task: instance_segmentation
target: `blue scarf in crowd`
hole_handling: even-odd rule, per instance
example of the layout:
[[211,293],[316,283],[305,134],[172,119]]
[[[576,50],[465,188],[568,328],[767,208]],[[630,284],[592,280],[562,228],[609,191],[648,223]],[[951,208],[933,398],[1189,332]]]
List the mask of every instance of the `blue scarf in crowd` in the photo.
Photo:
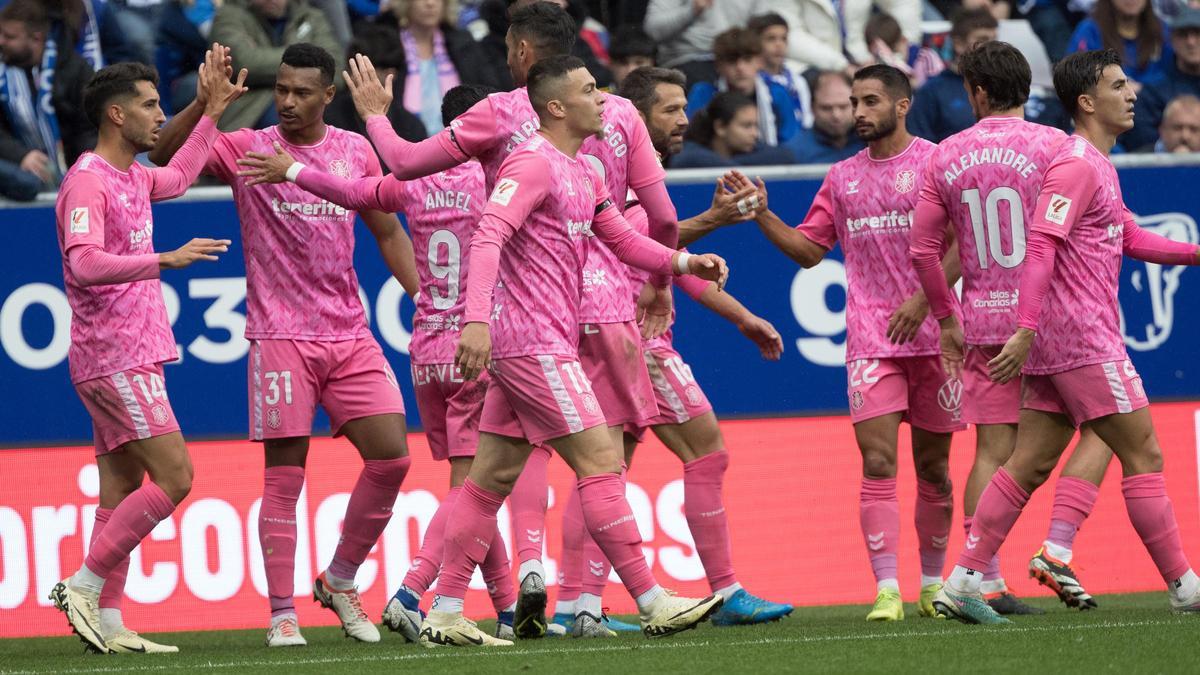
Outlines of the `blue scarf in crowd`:
[[57,183],[65,171],[61,159],[61,135],[52,100],[52,95],[57,59],[57,43],[53,37],[47,37],[41,67],[35,67],[32,72],[37,89],[36,94],[31,90],[29,80],[24,69],[9,67],[0,62],[0,99],[16,134],[26,146],[40,150],[50,157],[51,170]]

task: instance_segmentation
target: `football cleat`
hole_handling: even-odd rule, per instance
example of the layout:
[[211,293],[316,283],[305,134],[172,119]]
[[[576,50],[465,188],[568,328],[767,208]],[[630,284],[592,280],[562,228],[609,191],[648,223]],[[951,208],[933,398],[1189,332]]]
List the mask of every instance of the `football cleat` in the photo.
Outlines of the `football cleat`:
[[618,636],[616,632],[604,626],[601,618],[597,617],[586,611],[582,611],[577,613],[571,633],[572,636],[578,638],[613,638]]
[[[574,614],[564,613],[555,613],[547,627],[546,637],[562,637],[570,633],[573,629],[575,618]],[[637,630],[640,632],[640,626]]]
[[417,597],[402,586],[389,601],[385,608],[382,617],[383,624],[392,631],[400,633],[407,642],[414,643],[418,641],[421,625],[425,615],[419,608]]
[[994,611],[979,593],[970,594],[953,592],[948,584],[944,584],[933,599],[932,603],[939,616],[956,620],[968,624],[1007,624],[1011,622]]
[[640,626],[617,619],[609,616],[605,613],[602,613],[601,620],[604,626],[610,630],[618,633],[625,632],[641,632]]
[[794,609],[792,605],[771,602],[755,596],[743,589],[739,589],[725,601],[720,609],[712,617],[712,623],[716,626],[726,626],[749,625],[776,621],[790,614]]
[[665,589],[640,616],[642,631],[647,638],[662,638],[683,631],[694,628],[700,623],[706,620],[723,605],[723,598],[718,595],[712,595],[702,599],[680,597]]
[[1047,613],[1043,609],[1026,604],[1010,592],[1004,590],[1004,592],[993,594],[987,594],[984,596],[988,604],[1000,615],[1041,615]]
[[919,615],[924,618],[937,618],[938,615],[933,605],[933,599],[941,589],[943,584],[937,583],[923,586],[920,593],[918,605]]
[[293,616],[289,616],[278,621],[273,621],[267,633],[266,640],[266,646],[273,647],[306,646],[307,642],[300,631],[297,619]]
[[1054,591],[1061,601],[1069,607],[1084,611],[1097,608],[1098,603],[1081,585],[1072,567],[1068,564],[1053,558],[1042,548],[1031,560],[1029,566],[1029,574],[1041,584]]
[[477,646],[513,646],[512,641],[493,637],[480,630],[476,624],[455,612],[442,612],[434,610],[429,612],[422,624],[419,639],[420,644],[429,648],[448,646],[472,647]]
[[324,607],[333,611],[338,616],[346,636],[365,642],[372,643],[381,641],[379,631],[369,618],[362,606],[360,597],[356,588],[338,592],[329,585],[326,578],[326,573],[322,572],[313,583],[313,599]]
[[70,587],[69,580],[64,580],[55,585],[49,596],[56,608],[65,613],[69,624],[73,632],[78,635],[88,649],[104,654],[110,653],[110,649],[106,644],[99,630],[99,593]]
[[545,613],[547,602],[547,596],[544,580],[537,572],[529,572],[521,582],[514,620],[514,630],[517,637],[524,639],[536,639],[544,637],[547,631],[547,623]]
[[890,588],[879,589],[873,608],[865,619],[869,621],[898,621],[904,619],[904,613],[903,604],[898,590]]
[[508,611],[498,613],[495,631],[495,637],[504,640],[510,641],[515,640],[515,633],[513,628],[514,618],[514,612]]
[[180,650],[175,646],[159,644],[145,638],[131,630],[125,628],[113,634],[104,636],[105,643],[113,653],[176,653]]

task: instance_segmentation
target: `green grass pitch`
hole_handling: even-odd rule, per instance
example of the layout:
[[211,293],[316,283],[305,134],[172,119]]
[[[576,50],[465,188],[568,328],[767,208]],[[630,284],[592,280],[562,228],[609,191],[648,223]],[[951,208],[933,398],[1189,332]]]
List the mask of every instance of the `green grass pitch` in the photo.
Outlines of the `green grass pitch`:
[[982,628],[917,617],[915,605],[906,605],[907,621],[874,625],[864,621],[866,606],[805,607],[781,622],[764,626],[718,629],[709,625],[669,638],[651,641],[636,634],[609,640],[550,639],[518,642],[514,647],[494,650],[430,649],[404,643],[399,636],[385,631],[382,644],[353,644],[336,628],[307,628],[307,648],[267,650],[262,643],[264,631],[190,632],[156,636],[181,648],[178,655],[83,655],[81,643],[73,637],[0,640],[0,673],[35,672],[84,673],[146,672],[151,673],[361,673],[373,671],[428,673],[584,673],[630,675],[638,673],[762,673],[766,672],[921,673],[1009,672],[1018,673],[1200,673],[1196,640],[1200,632],[1200,616],[1179,616],[1168,611],[1165,593],[1099,597],[1101,609],[1087,613],[1068,610],[1052,599],[1032,600],[1049,611],[1044,617],[1018,617],[1011,626]]

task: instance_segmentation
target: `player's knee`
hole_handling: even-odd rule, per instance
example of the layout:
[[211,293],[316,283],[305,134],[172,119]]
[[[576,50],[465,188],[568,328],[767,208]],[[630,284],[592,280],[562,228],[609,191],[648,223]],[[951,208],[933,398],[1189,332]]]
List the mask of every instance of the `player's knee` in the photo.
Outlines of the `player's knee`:
[[872,478],[891,478],[896,476],[896,462],[895,453],[886,448],[867,444],[862,447],[863,469],[863,475]]
[[155,480],[156,485],[178,506],[188,495],[192,487],[193,477],[193,470],[190,464],[167,476]]
[[1161,448],[1153,432],[1149,431],[1139,443],[1135,459],[1136,465],[1135,469],[1137,473],[1155,473],[1163,471],[1163,458]]
[[941,485],[947,481],[949,471],[947,457],[925,457],[915,460],[915,470],[919,479],[926,482]]

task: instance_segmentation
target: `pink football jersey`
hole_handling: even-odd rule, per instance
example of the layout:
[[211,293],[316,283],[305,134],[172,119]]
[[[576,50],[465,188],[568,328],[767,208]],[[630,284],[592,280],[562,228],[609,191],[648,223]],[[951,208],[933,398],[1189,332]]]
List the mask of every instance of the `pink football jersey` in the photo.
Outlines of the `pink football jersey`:
[[1043,303],[1035,341],[1024,369],[1028,374],[1052,374],[1092,364],[1124,360],[1126,353],[1120,326],[1118,283],[1124,248],[1124,228],[1127,217],[1117,173],[1109,158],[1081,137],[1074,136],[1060,145],[1058,153],[1048,168],[1030,228],[1062,240],[1057,250],[1053,274]]
[[1017,117],[989,117],[941,142],[932,154],[921,191],[921,200],[932,203],[949,216],[959,241],[962,273],[962,320],[966,342],[975,345],[1003,344],[1015,330],[1021,264],[1025,256],[1026,228],[1031,219],[1045,172],[1067,135],[1055,128],[1029,122]]
[[413,364],[453,363],[465,307],[470,241],[482,214],[486,197],[483,169],[478,162],[472,161],[449,170],[402,184],[403,208],[413,243],[421,292],[413,322],[414,328],[409,350]]
[[846,314],[847,330],[847,360],[940,354],[938,324],[928,316],[913,340],[901,345],[892,344],[886,336],[889,318],[901,304],[921,288],[909,258],[909,232],[927,161],[937,146],[923,139],[915,138],[901,154],[884,160],[874,160],[868,148],[831,167],[803,223],[798,228],[813,242],[828,249],[841,242],[848,285]]
[[369,335],[353,261],[355,212],[318,198],[291,182],[246,187],[244,178],[238,178],[236,161],[249,151],[272,154],[277,141],[298,161],[347,178],[382,175],[378,158],[366,139],[355,133],[328,126],[325,137],[314,145],[298,146],[288,143],[275,127],[262,130],[245,129],[220,135],[204,169],[231,185],[240,220],[247,278],[247,339],[282,339],[328,341],[352,339]]

